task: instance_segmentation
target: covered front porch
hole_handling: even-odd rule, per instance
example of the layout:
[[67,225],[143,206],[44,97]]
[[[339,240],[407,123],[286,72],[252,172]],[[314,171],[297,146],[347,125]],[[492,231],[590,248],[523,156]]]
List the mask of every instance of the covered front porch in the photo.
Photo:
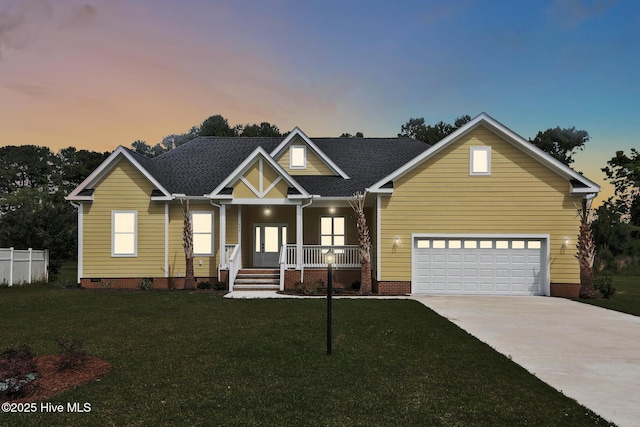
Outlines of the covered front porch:
[[[342,201],[341,206],[334,202],[329,205],[309,206],[312,204],[254,205],[220,205],[220,247],[225,249],[220,251],[219,274],[220,280],[227,282],[231,292],[235,289],[237,280],[245,285],[247,277],[254,277],[259,285],[261,277],[265,288],[284,290],[293,287],[294,283],[322,279],[326,273],[327,265],[324,259],[326,253],[331,249],[336,257],[335,269],[343,275],[350,286],[352,277],[359,279],[360,262],[357,242],[358,238],[353,212],[346,201]],[[353,274],[347,274],[347,270],[353,270]],[[244,287],[238,283],[238,289]]]

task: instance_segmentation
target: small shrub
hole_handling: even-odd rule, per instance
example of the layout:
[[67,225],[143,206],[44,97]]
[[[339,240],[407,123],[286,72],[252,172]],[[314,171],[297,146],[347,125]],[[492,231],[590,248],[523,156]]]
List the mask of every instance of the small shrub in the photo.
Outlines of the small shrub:
[[87,358],[87,354],[83,342],[75,338],[69,339],[60,338],[56,340],[60,350],[60,358],[57,366],[60,371],[67,370],[81,365]]
[[13,399],[27,396],[33,390],[33,381],[37,378],[38,374],[33,352],[30,346],[26,345],[22,345],[17,347],[7,347],[0,355],[0,387],[0,397],[9,399]]
[[203,282],[198,282],[196,288],[201,290],[208,289],[212,289],[213,285],[208,281],[201,281]]
[[306,282],[296,282],[295,285],[295,291],[301,294],[308,295],[317,293],[317,288],[316,283]]
[[361,282],[359,280],[355,280],[357,281],[352,282],[351,287],[352,290],[359,290],[361,285]]
[[66,279],[62,279],[55,282],[56,286],[61,289],[69,289],[76,288],[78,287],[78,283],[77,283],[73,280]]
[[613,278],[610,273],[605,273],[600,275],[596,276],[594,283],[595,288],[604,298],[609,299],[614,296],[617,290],[613,285]]
[[153,279],[151,278],[145,278],[141,280],[138,285],[139,289],[146,291],[148,291],[152,288],[153,284]]
[[217,282],[213,285],[213,289],[216,290],[222,290],[226,289],[226,283],[219,281],[215,281]]

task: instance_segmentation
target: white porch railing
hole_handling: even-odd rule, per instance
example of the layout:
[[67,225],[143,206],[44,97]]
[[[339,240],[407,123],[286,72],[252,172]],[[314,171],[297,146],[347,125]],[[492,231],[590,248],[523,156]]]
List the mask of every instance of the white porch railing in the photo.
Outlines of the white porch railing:
[[[359,246],[355,245],[330,246],[326,245],[303,245],[302,263],[299,267],[301,271],[301,280],[304,276],[304,268],[326,268],[327,265],[324,259],[325,255],[330,249],[334,252],[335,258],[334,268],[360,268]],[[297,259],[297,246],[293,244],[282,245],[280,256],[280,288],[284,290],[284,271],[287,269],[298,268]]]
[[[232,292],[234,283],[241,266],[241,256],[240,243],[235,245],[225,245],[226,253],[228,253],[228,271],[229,291]],[[228,251],[229,247],[233,247],[229,254]]]
[[221,265],[223,269],[225,269],[233,251],[237,245],[235,244],[225,244],[225,249],[220,260],[220,265]]

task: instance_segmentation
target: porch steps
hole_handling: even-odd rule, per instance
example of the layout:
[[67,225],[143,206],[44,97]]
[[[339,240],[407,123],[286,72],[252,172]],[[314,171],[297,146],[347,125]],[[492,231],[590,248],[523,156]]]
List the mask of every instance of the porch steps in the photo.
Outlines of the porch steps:
[[279,290],[280,277],[279,270],[271,269],[241,269],[238,274],[234,283],[234,291],[241,291],[245,290],[247,291],[266,290],[270,291]]

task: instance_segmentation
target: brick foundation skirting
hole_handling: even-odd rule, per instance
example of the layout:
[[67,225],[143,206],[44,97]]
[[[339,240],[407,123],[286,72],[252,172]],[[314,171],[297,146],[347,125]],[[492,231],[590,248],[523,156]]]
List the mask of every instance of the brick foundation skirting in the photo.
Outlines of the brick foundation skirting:
[[[89,289],[139,289],[140,282],[145,278],[81,278],[81,287]],[[153,277],[152,289],[184,289],[184,277],[175,277],[171,278],[159,277]],[[218,277],[196,277],[196,283],[201,282],[209,282],[213,284],[218,281]]]
[[575,298],[579,297],[580,284],[553,283],[550,283],[550,292],[551,296],[556,297]]
[[377,294],[382,295],[405,295],[411,293],[411,281],[377,281]]

